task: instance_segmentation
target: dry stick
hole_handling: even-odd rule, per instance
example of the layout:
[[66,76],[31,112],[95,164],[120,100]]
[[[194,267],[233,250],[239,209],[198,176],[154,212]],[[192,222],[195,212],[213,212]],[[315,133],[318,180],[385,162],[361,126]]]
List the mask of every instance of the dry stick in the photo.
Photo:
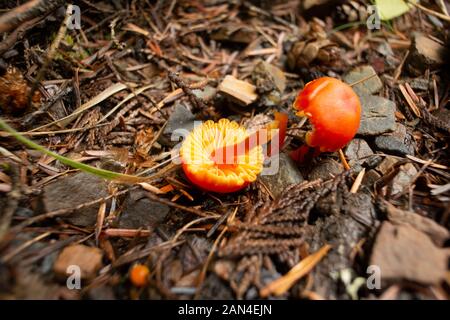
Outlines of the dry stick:
[[0,43],[0,56],[12,47],[20,40],[21,40],[26,31],[31,28],[37,23],[41,20],[41,16],[26,22],[21,25],[11,33],[9,34],[7,38]]
[[296,26],[281,18],[277,16],[272,13],[254,5],[248,1],[244,1],[242,4],[250,10],[263,15],[270,18],[277,22],[293,29],[297,28],[296,27]]
[[148,237],[152,233],[150,230],[138,229],[123,229],[113,228],[109,228],[102,231],[102,235],[104,235],[108,237],[127,237],[131,238],[140,237]]
[[65,86],[54,95],[50,97],[46,103],[38,110],[27,115],[22,121],[24,126],[27,126],[32,123],[35,118],[43,114],[62,98],[68,94],[73,90],[73,87],[69,86]]
[[416,7],[425,12],[429,14],[437,17],[447,22],[450,22],[450,17],[446,15],[435,11],[427,8],[417,3],[412,2],[409,0],[407,0],[409,4],[411,4]]
[[342,150],[343,149],[339,149],[339,151],[338,151],[341,162],[342,162],[345,169],[345,170],[349,170],[350,169],[350,165],[348,163]]
[[105,217],[106,209],[106,202],[102,202],[98,210],[96,223],[95,232],[95,238],[96,244],[98,247],[99,243],[99,238],[102,231],[103,226]]
[[182,234],[191,226],[197,223],[204,221],[213,219],[217,219],[217,217],[209,216],[204,216],[206,217],[201,217],[191,221],[178,230],[174,237],[170,240],[173,243],[175,243]]
[[375,73],[366,77],[356,81],[348,85],[351,87],[355,86],[368,80],[369,80],[374,77],[378,75]]
[[72,12],[73,6],[69,4],[66,11],[64,20],[58,31],[57,35],[51,45],[49,49],[44,63],[38,73],[29,94],[28,99],[28,105],[31,105],[33,95],[36,90],[46,71],[58,48],[60,44],[66,33],[68,22]]
[[180,88],[182,89],[185,94],[189,97],[195,106],[197,110],[206,110],[206,103],[201,98],[197,97],[189,87],[184,82],[178,75],[173,72],[169,70],[167,70],[169,79],[174,83]]
[[103,101],[111,96],[116,93],[126,89],[128,87],[124,84],[120,83],[115,83],[107,88],[91,99],[87,102],[82,105],[75,110],[69,115],[46,124],[40,126],[36,128],[29,130],[29,132],[35,132],[42,129],[49,127],[56,124],[61,124],[65,126],[71,122],[72,122],[75,117],[89,109]]
[[161,167],[170,162],[179,158],[180,156],[178,155],[174,157],[172,157],[150,168],[146,169],[143,171],[135,175],[138,176],[142,176]]
[[[31,131],[23,132],[19,132],[21,135],[28,136],[53,135],[60,134],[77,132],[82,131],[86,131],[92,129],[94,129],[111,125],[111,121],[107,123],[98,124],[94,125],[85,127],[78,127],[74,128],[66,129],[51,131],[36,131],[38,132]],[[2,135],[7,136],[11,135],[12,134],[2,132]]]
[[443,0],[438,0],[439,2],[439,4],[443,12],[446,16],[450,16],[446,7],[445,1]]
[[176,203],[163,198],[161,198],[156,195],[149,192],[147,192],[146,196],[152,200],[175,208],[190,213],[206,218],[217,218],[220,216],[216,215],[209,215],[199,210],[194,209],[189,207],[183,206]]
[[438,118],[432,114],[425,108],[421,108],[421,111],[423,118],[424,121],[435,128],[443,130],[447,132],[448,133],[450,133],[450,124],[447,122],[443,120]]
[[228,219],[228,222],[214,242],[212,247],[209,253],[205,263],[198,277],[196,290],[195,299],[198,299],[200,294],[200,290],[203,284],[209,264],[217,248],[219,243],[225,234],[228,230],[228,224],[229,226],[234,219],[234,218],[238,210],[239,206],[236,206],[236,208]]
[[61,0],[33,0],[26,3],[11,10],[0,17],[0,33],[7,32],[12,30],[26,21],[33,19],[33,18],[41,16],[46,13],[54,10],[65,3],[67,1]]
[[396,82],[400,76],[407,58],[408,58],[410,51],[408,50],[405,54],[396,70],[395,69],[394,76],[394,82]]
[[48,236],[53,232],[49,231],[48,231],[32,239],[27,241],[12,251],[2,257],[1,262],[6,263],[10,260],[15,256],[31,245],[43,239]]
[[358,190],[362,182],[365,172],[365,168],[363,168],[359,173],[352,186],[350,192],[353,193],[357,193]]

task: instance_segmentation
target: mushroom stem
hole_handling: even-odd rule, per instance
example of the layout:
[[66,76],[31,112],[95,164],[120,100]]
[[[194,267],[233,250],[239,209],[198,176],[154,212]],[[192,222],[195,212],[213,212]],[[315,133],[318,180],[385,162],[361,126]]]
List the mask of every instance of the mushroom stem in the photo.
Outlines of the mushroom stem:
[[[275,120],[271,122],[265,127],[257,130],[249,135],[242,141],[231,145],[227,145],[216,149],[212,152],[211,157],[217,164],[236,164],[238,157],[249,153],[254,148],[269,143],[277,134],[279,138],[279,145],[274,148],[268,148],[268,155],[271,156],[274,152],[278,152],[285,138],[288,118],[287,114],[278,112],[275,112]],[[278,130],[275,133],[274,130]]]

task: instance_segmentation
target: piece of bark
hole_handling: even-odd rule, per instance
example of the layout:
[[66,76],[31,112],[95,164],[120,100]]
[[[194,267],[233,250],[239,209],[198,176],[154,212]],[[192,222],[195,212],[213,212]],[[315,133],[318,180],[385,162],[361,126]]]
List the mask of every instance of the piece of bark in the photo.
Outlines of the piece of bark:
[[44,16],[48,12],[52,11],[60,6],[64,4],[65,1],[61,0],[32,0],[17,7],[11,10],[0,17],[0,33],[7,32],[12,30],[24,22],[32,19],[39,16]]
[[387,216],[389,220],[396,225],[407,224],[424,233],[428,235],[435,244],[441,247],[450,236],[450,232],[444,227],[440,225],[434,221],[428,218],[419,215],[413,212],[401,210],[389,203],[385,201]]
[[248,82],[240,80],[228,74],[221,83],[218,88],[220,92],[225,94],[232,99],[238,103],[245,106],[250,104],[256,101],[258,97],[256,93],[256,87]]
[[449,54],[450,51],[443,45],[421,33],[414,33],[413,40],[411,44],[410,50],[410,54],[407,61],[407,66],[409,70],[413,73],[418,75],[422,74],[427,69],[432,69],[437,68],[445,63],[446,63],[446,58]]

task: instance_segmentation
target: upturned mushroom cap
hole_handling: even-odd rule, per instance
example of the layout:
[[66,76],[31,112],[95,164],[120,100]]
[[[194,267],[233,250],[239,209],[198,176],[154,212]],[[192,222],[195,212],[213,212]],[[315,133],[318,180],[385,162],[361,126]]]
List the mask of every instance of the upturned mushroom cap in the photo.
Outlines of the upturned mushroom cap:
[[297,115],[308,117],[314,129],[306,134],[306,143],[311,147],[315,147],[319,148],[321,152],[333,152],[343,147],[353,139],[360,125],[361,109],[359,98],[349,85],[337,79],[329,77],[323,77],[310,82],[305,87],[298,95],[294,103],[294,107],[298,110]]
[[262,171],[264,158],[262,147],[258,145],[243,153],[235,155],[232,161],[219,161],[221,157],[215,157],[215,151],[220,150],[227,146],[232,146],[244,141],[248,136],[246,129],[235,122],[227,119],[222,119],[216,123],[210,120],[195,128],[189,135],[183,143],[180,150],[180,155],[183,163],[182,167],[188,179],[195,185],[204,190],[220,193],[228,193],[237,191],[245,187],[252,182],[256,180],[258,174]]

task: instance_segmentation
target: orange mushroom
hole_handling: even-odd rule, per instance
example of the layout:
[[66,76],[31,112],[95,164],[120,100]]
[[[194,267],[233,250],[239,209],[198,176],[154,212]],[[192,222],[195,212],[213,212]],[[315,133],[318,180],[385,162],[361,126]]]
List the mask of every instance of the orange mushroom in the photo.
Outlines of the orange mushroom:
[[[180,150],[180,154],[182,161],[182,167],[188,179],[195,185],[204,190],[223,193],[235,192],[245,187],[250,183],[256,180],[257,176],[263,169],[263,154],[261,146],[256,146],[243,151],[236,145],[245,141],[248,135],[246,129],[240,126],[236,122],[226,119],[222,119],[216,123],[210,120],[195,128],[184,141]],[[239,148],[239,152],[233,151]],[[218,152],[224,150],[226,152]]]
[[147,266],[140,264],[137,264],[133,265],[130,271],[130,279],[134,286],[139,287],[143,287],[147,285],[148,283],[148,277],[150,273],[150,272]]
[[182,144],[180,151],[183,169],[187,177],[193,184],[206,191],[221,193],[228,193],[241,190],[255,180],[262,171],[264,158],[262,145],[271,141],[277,131],[273,130],[280,128],[279,138],[284,140],[287,117],[277,114],[276,119],[266,127],[248,135],[246,129],[235,122],[227,119],[221,119],[216,123],[210,120],[195,128]]
[[[333,152],[338,150],[343,147],[353,139],[360,125],[361,109],[359,98],[349,85],[337,79],[329,77],[323,77],[310,82],[305,87],[298,95],[294,103],[294,108],[298,110],[297,116],[307,116],[313,127],[314,130],[307,132],[305,139],[307,146],[316,148],[321,152]],[[304,153],[306,148],[300,148],[296,153]]]

